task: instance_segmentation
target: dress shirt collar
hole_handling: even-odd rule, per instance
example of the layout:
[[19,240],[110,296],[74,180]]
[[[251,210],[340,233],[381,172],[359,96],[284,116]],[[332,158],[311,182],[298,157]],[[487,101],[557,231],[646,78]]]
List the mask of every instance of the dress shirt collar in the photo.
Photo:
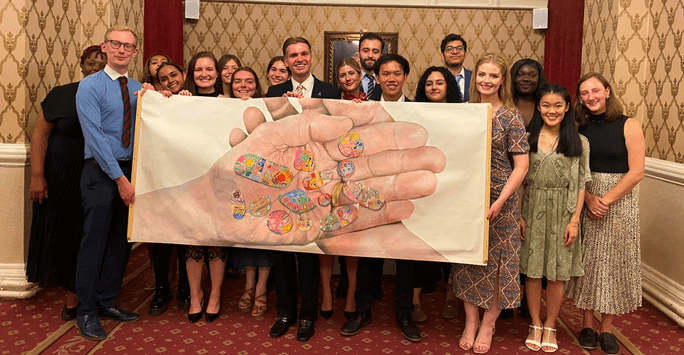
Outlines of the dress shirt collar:
[[119,77],[124,76],[127,78],[128,78],[128,70],[124,75],[120,74],[117,72],[107,64],[104,69],[105,73],[113,80],[117,80]]
[[[395,102],[405,102],[405,96],[402,93],[401,97]],[[381,97],[380,101],[383,102],[389,102],[391,101],[387,101],[384,99],[384,95],[381,95]]]
[[292,83],[293,87],[293,91],[295,91],[300,84],[303,85],[304,89],[302,93],[305,99],[306,98],[311,98],[314,84],[314,79],[313,75],[309,74],[308,78],[306,79],[301,83],[297,82],[294,78],[291,78]]

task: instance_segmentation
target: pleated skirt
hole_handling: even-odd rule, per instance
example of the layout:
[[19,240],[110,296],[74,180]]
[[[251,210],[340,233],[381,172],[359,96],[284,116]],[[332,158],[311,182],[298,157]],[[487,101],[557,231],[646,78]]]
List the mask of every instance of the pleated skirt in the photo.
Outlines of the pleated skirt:
[[[571,278],[567,285],[566,295],[574,300],[577,308],[593,310],[601,313],[618,315],[633,311],[642,304],[642,282],[640,248],[640,228],[637,190],[633,190],[612,205],[604,218],[597,220],[589,218],[583,210],[582,224],[584,276]],[[614,187],[625,174],[603,173],[592,173],[592,181],[587,186],[587,192],[602,197]]]

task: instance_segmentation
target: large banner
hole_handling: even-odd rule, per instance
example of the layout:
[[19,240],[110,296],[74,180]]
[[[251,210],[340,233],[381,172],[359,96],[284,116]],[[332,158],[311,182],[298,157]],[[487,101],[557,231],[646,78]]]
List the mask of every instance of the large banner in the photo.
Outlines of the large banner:
[[273,98],[248,100],[176,96],[166,98],[155,92],[148,92],[139,101],[135,138],[133,182],[136,190],[136,198],[130,213],[128,238],[133,241],[201,245],[234,246],[344,255],[486,264],[488,226],[491,106],[487,104],[446,104],[377,102],[357,103],[340,100]]

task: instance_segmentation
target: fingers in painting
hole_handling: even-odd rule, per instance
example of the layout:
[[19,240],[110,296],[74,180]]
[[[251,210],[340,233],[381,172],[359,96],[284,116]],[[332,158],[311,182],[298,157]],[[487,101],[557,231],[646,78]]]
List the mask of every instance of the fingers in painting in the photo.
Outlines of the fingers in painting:
[[357,158],[351,159],[355,170],[353,175],[348,179],[357,180],[361,180],[373,177],[395,175],[404,172],[420,170],[428,170],[437,173],[442,171],[446,164],[446,158],[443,152],[435,147],[427,146],[423,146],[415,149],[399,150],[390,150],[371,155],[363,155]]
[[277,97],[273,98],[267,98],[263,100],[274,121],[281,119],[288,116],[293,115],[298,113],[296,109],[290,104],[289,100],[285,97]]
[[[408,122],[385,122],[381,123],[366,125],[352,129],[350,133],[355,134],[357,139],[363,144],[363,155],[370,155],[389,150],[408,149],[417,148],[425,145],[427,141],[428,135],[427,131],[421,126],[417,124]],[[342,138],[326,142],[326,149],[333,158],[340,160],[350,157],[344,150]]]
[[258,108],[254,107],[249,107],[244,110],[243,116],[243,121],[247,130],[247,133],[250,134],[254,131],[255,128],[262,124],[266,122],[265,116]]
[[232,130],[231,131],[229,135],[229,143],[231,147],[234,147],[243,141],[247,138],[247,134],[246,134],[241,130],[237,128],[236,128]]
[[327,108],[331,115],[346,116],[351,118],[355,127],[373,123],[386,122],[394,121],[393,119],[381,105],[367,102],[357,103],[344,100],[325,100],[323,103]]
[[346,227],[333,232],[329,235],[332,236],[354,232],[382,225],[400,222],[410,217],[414,210],[414,204],[410,201],[402,200],[404,201],[394,201],[387,203],[385,207],[377,211],[372,211],[364,208],[360,211],[357,220]]
[[[378,192],[379,196],[371,200],[381,198],[386,205],[388,202],[421,198],[431,195],[435,191],[437,184],[437,180],[434,172],[423,170],[418,170],[389,176],[375,177],[358,182],[356,184],[360,183],[359,189],[371,189]],[[336,206],[357,203],[361,200],[361,196],[368,195],[364,193],[353,193],[351,189],[344,189],[341,184],[337,184],[333,190],[332,194],[333,204]]]

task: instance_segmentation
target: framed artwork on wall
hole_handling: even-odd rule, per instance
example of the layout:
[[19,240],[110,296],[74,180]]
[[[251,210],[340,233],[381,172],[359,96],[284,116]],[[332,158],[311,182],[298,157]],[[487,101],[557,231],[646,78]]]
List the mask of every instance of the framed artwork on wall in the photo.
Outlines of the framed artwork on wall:
[[[355,57],[358,61],[358,50],[359,40],[364,33],[363,31],[355,32],[347,32],[325,31],[324,35],[325,47],[324,63],[325,81],[337,86],[337,81],[334,72],[336,65],[341,61],[349,57]],[[383,54],[389,53],[398,54],[398,32],[375,32],[383,39],[384,45]]]

